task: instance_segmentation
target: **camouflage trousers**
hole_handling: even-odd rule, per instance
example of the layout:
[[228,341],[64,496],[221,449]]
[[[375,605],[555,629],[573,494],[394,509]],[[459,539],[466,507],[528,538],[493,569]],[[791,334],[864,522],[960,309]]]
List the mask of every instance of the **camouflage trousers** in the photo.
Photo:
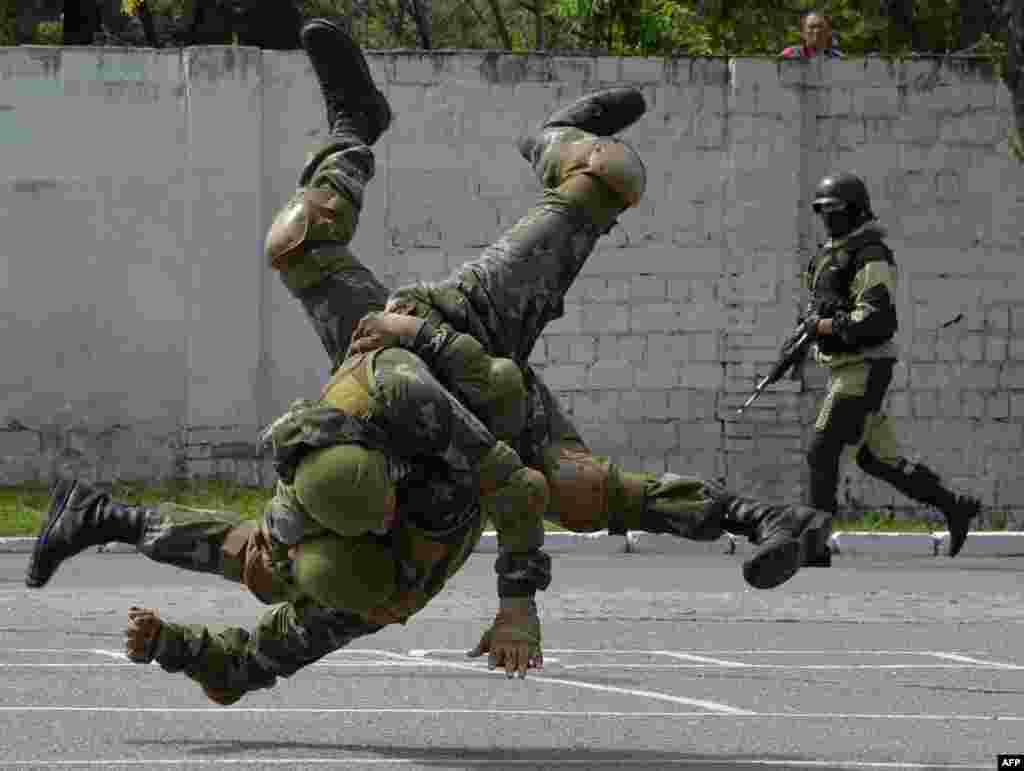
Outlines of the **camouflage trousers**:
[[324,606],[298,589],[290,576],[291,561],[284,547],[264,539],[257,553],[249,553],[247,560],[264,560],[265,577],[257,587],[246,573],[248,566],[225,557],[225,541],[250,529],[235,513],[193,509],[166,502],[148,512],[146,529],[138,550],[150,559],[187,570],[220,575],[234,581],[247,581],[260,600],[269,605],[252,630],[235,627],[216,629],[207,626],[178,624],[165,621],[154,660],[167,672],[183,672],[206,689],[239,697],[247,691],[273,687],[278,677],[287,677],[322,657],[382,628],[355,614]]
[[[553,507],[546,517],[576,531],[631,529],[672,533],[686,538],[715,540],[723,533],[710,518],[711,488],[700,478],[625,472],[606,458],[593,455],[554,394],[528,364],[528,358],[547,324],[564,314],[564,298],[601,236],[609,231],[620,211],[605,188],[594,186],[583,198],[563,185],[567,146],[586,140],[611,142],[572,128],[547,132],[532,164],[544,187],[540,200],[477,258],[464,264],[443,281],[400,288],[390,293],[349,249],[361,211],[364,187],[372,177],[372,150],[353,141],[332,144],[310,159],[301,175],[299,189],[277,216],[283,222],[317,198],[334,202],[317,217],[311,217],[302,242],[283,260],[270,259],[285,286],[300,302],[335,367],[344,357],[347,343],[361,314],[386,306],[450,326],[479,340],[491,355],[512,358],[522,367],[527,385],[526,428],[515,446],[525,463],[543,472],[552,488]],[[599,488],[584,501],[575,488],[597,478]],[[563,504],[578,503],[568,512]]]

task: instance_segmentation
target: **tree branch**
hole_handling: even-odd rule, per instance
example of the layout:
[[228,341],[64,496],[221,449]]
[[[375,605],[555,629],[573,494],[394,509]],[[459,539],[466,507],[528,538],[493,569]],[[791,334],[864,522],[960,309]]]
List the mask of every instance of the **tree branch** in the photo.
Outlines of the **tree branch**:
[[410,11],[415,23],[422,47],[427,50],[432,49],[429,24],[426,19],[421,5],[421,0],[408,0]]
[[487,0],[493,15],[499,38],[502,44],[506,49],[511,50],[513,46],[512,40],[508,29],[504,19],[499,0]]
[[474,14],[483,26],[488,26],[489,24],[488,20],[480,10],[478,9],[474,0],[466,0],[467,4],[470,8]]

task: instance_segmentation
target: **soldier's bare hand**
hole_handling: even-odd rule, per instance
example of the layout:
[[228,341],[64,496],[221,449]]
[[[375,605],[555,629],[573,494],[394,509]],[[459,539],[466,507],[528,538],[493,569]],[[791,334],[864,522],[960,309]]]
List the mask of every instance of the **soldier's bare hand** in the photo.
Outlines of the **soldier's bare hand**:
[[162,621],[156,611],[132,606],[129,611],[129,625],[125,632],[126,655],[131,661],[139,663],[150,663],[153,659],[162,626]]
[[413,340],[422,323],[421,319],[403,314],[388,312],[371,312],[360,320],[353,334],[349,350],[351,354],[365,353],[379,348],[400,346],[404,340]]
[[485,631],[476,647],[466,654],[473,659],[488,653],[488,667],[492,670],[502,667],[509,679],[517,675],[520,679],[525,678],[529,669],[539,669],[543,667],[540,624],[532,598],[502,598],[502,606],[493,625]]

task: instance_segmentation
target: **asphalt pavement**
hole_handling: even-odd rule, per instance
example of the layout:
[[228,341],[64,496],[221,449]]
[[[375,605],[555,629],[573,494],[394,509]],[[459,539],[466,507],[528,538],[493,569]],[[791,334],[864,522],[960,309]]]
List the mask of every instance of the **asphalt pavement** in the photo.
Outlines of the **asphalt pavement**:
[[149,562],[139,555],[86,553],[65,564],[45,590],[27,590],[22,581],[27,554],[0,554],[0,768],[392,769],[710,769],[994,769],[998,753],[1024,752],[1024,558],[840,557],[832,569],[806,569],[781,588],[763,592],[746,587],[739,572],[743,554],[656,555],[567,553],[555,555],[553,585],[541,597],[546,666],[526,680],[511,680],[464,656],[495,611],[494,555],[476,554],[443,594],[406,626],[393,626],[225,709],[214,704],[187,678],[123,659],[122,634],[129,605],[150,605],[175,621],[250,626],[264,607],[236,584]]

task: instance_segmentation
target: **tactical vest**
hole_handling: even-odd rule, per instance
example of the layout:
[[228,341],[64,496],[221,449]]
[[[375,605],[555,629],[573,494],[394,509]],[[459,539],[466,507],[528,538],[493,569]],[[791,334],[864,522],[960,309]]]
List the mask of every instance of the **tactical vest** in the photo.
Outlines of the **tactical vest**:
[[[839,310],[848,313],[853,310],[852,284],[856,276],[863,267],[871,262],[883,260],[895,266],[894,254],[883,241],[880,233],[874,227],[847,239],[845,243],[834,249],[823,260],[821,253],[812,258],[807,270],[812,295],[808,310],[822,318],[832,318]],[[863,339],[856,344],[848,344],[836,335],[823,336],[817,339],[818,350],[825,354],[856,353],[864,348],[880,345],[892,339],[894,335],[890,334]]]

